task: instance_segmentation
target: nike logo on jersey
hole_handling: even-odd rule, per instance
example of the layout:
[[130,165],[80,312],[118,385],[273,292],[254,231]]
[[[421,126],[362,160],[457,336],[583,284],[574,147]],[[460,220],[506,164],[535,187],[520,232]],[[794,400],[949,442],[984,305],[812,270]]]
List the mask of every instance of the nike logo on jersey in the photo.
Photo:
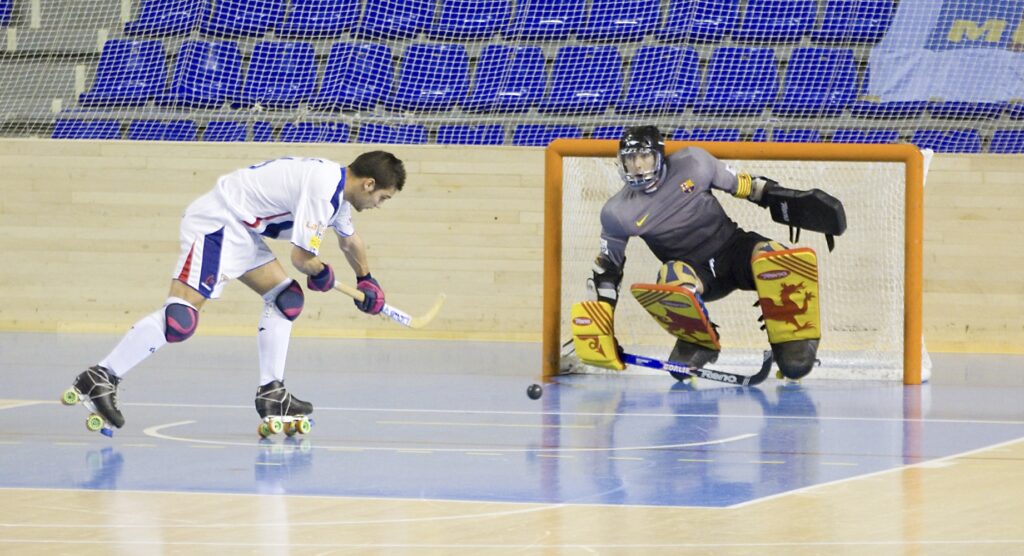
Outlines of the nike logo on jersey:
[[649,216],[649,213],[645,213],[640,219],[636,220],[635,224],[636,224],[637,227],[642,227],[642,226],[646,221]]

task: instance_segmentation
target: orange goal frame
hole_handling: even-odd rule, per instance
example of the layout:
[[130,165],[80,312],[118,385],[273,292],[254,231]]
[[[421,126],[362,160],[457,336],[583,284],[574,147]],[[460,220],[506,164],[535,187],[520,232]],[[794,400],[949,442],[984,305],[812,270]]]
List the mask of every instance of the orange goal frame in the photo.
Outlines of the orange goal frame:
[[[688,142],[668,141],[665,152],[670,153],[690,145],[698,145],[719,159],[750,160],[786,160],[884,162],[903,163],[905,168],[905,239],[903,384],[908,385],[921,385],[922,344],[922,264],[924,157],[914,145],[765,143],[719,142]],[[545,154],[544,281],[542,356],[542,372],[545,380],[558,373],[561,347],[561,311],[563,162],[564,157],[616,157],[618,140],[556,139],[547,146]]]

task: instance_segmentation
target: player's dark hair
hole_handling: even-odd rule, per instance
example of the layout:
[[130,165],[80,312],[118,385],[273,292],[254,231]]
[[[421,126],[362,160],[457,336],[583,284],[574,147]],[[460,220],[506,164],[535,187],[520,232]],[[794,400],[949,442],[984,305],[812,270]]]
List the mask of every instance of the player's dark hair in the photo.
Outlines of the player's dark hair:
[[403,188],[406,177],[406,173],[403,162],[392,154],[385,151],[371,151],[359,155],[348,167],[351,173],[359,177],[374,179],[378,187],[385,188],[395,187],[399,191]]

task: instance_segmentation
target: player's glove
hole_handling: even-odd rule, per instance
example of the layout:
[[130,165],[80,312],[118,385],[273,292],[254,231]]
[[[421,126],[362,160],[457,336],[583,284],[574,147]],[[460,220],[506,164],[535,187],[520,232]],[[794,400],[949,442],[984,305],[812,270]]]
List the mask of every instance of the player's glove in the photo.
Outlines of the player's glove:
[[385,295],[378,282],[369,274],[357,277],[357,289],[363,293],[365,297],[362,302],[354,300],[355,305],[361,311],[373,315],[380,313],[385,303]]
[[321,272],[315,275],[307,276],[307,286],[310,290],[322,292],[330,291],[334,287],[335,279],[333,269],[327,263],[323,263],[323,268]]

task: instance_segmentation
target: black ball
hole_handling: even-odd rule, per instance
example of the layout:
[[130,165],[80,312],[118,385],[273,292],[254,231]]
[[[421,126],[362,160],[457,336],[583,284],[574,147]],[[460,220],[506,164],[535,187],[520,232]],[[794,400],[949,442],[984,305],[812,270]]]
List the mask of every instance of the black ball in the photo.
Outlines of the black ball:
[[543,394],[543,388],[538,384],[531,384],[527,389],[527,394],[529,398],[535,400],[540,398]]

